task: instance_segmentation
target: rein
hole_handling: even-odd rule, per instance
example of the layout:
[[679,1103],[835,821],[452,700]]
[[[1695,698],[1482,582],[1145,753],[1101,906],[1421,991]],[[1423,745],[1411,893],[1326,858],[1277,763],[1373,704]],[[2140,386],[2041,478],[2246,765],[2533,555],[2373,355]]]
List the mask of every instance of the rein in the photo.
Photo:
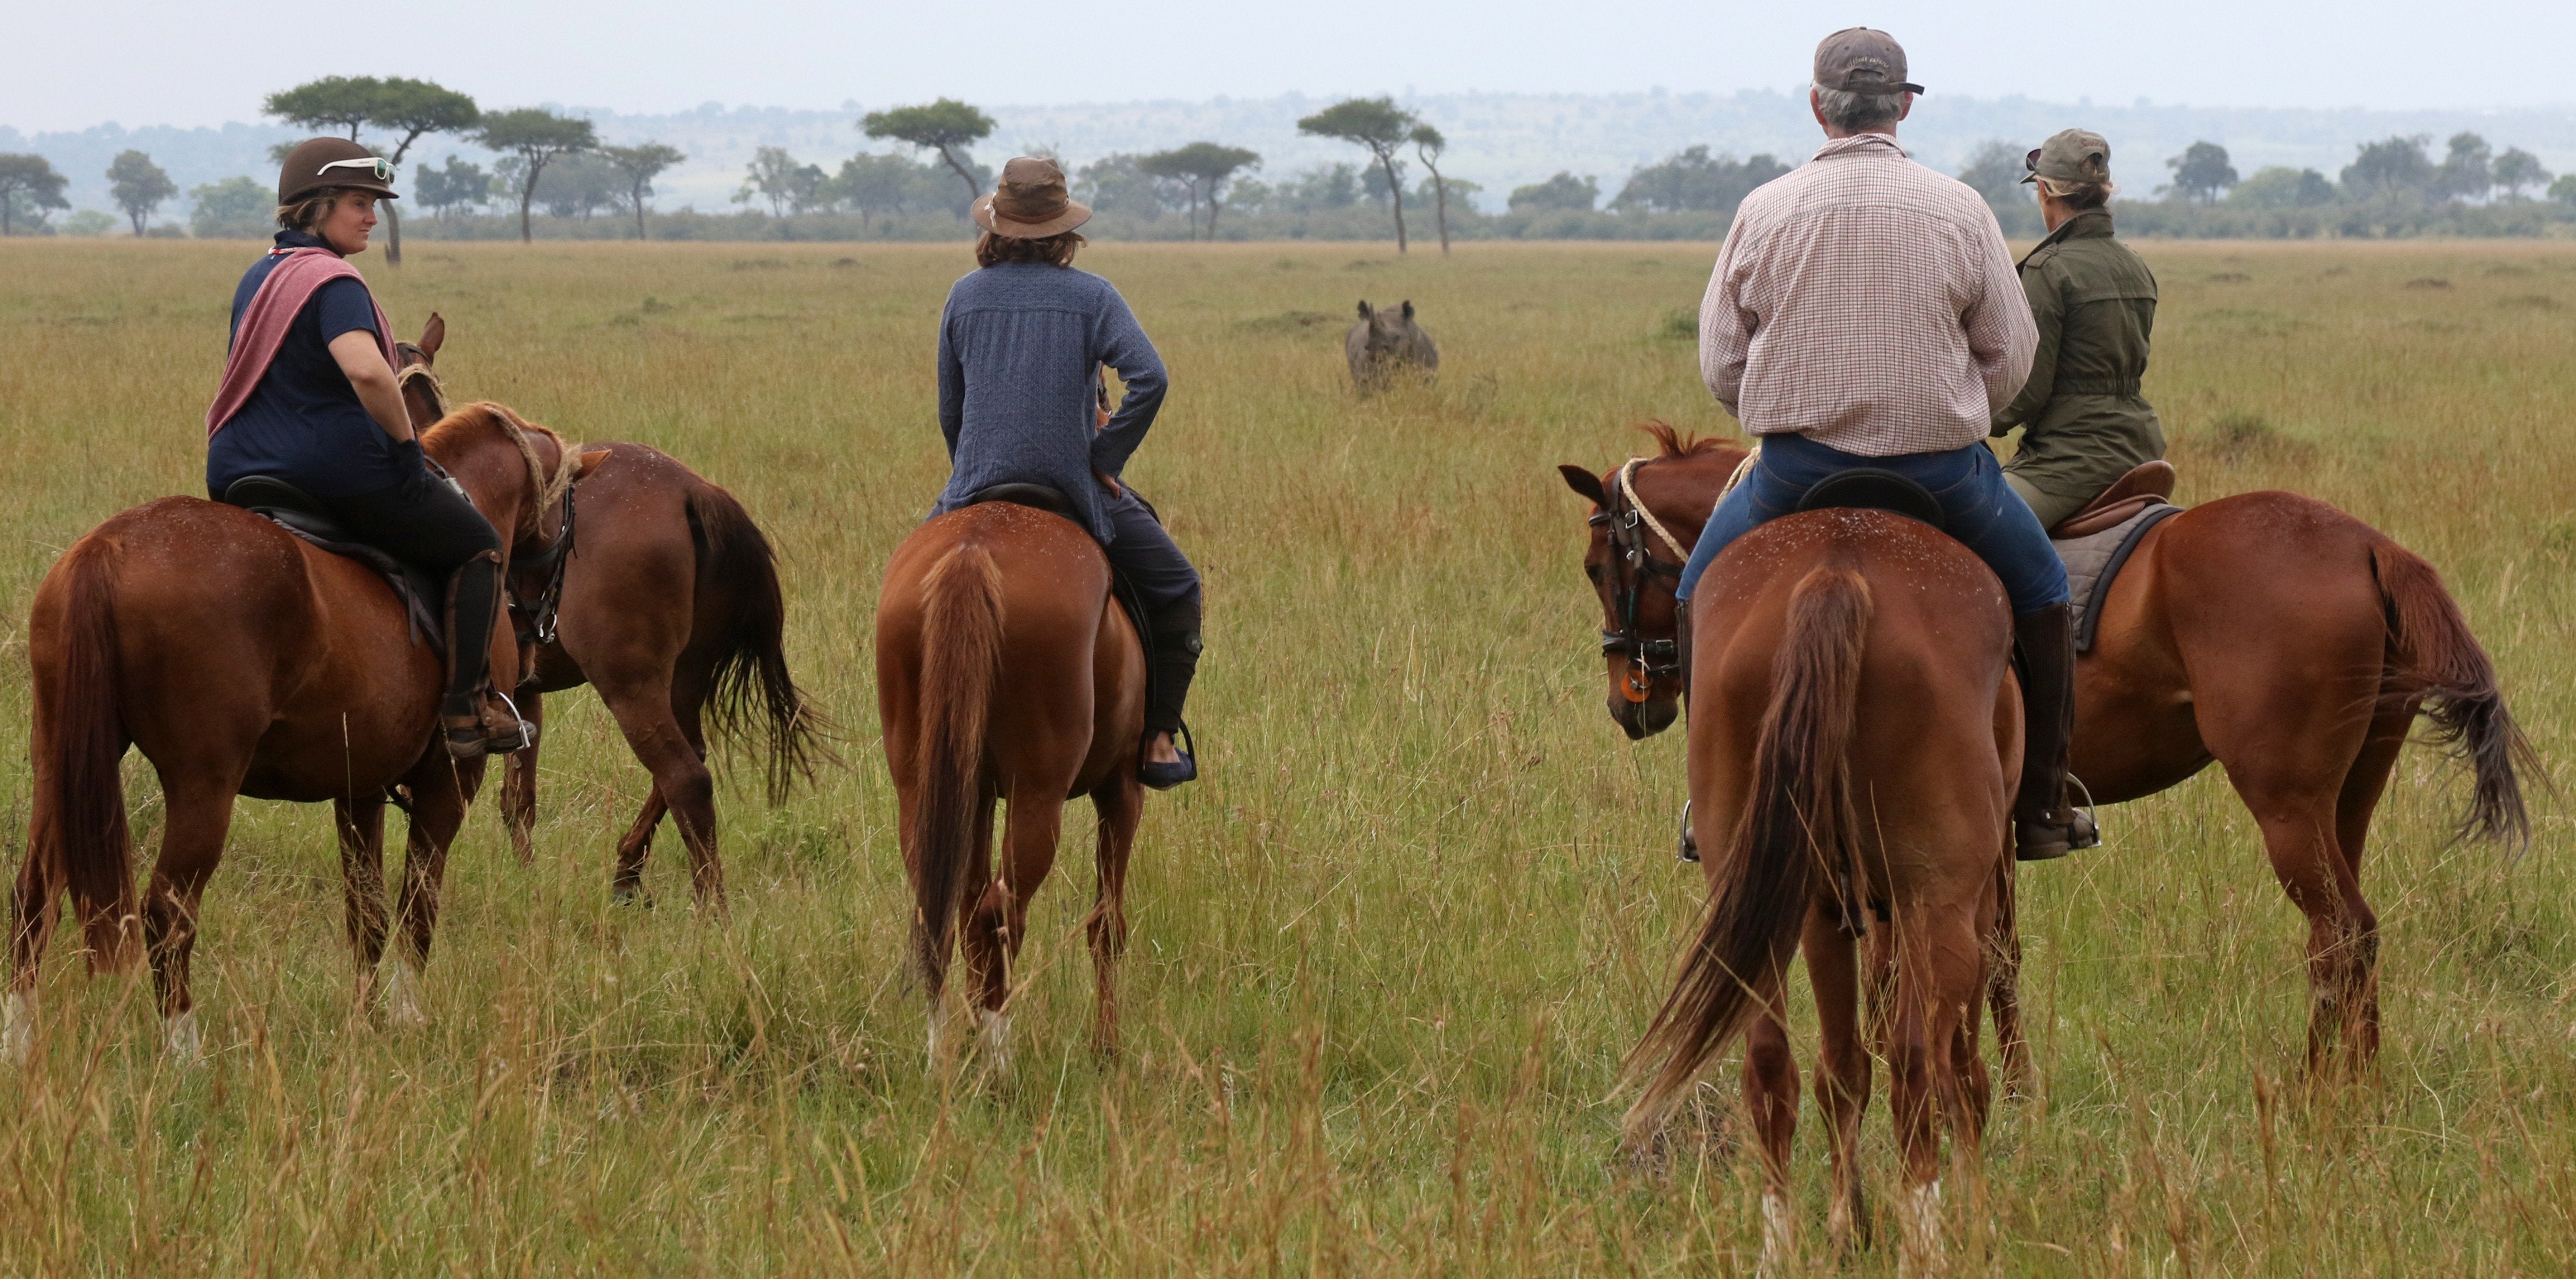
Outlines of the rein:
[[[1667,577],[1678,583],[1689,553],[1636,496],[1632,475],[1651,459],[1631,458],[1620,467],[1609,490],[1610,505],[1589,517],[1589,523],[1604,529],[1611,554],[1613,601],[1619,629],[1602,631],[1602,653],[1629,658],[1630,666],[1620,683],[1621,696],[1633,704],[1647,701],[1655,679],[1679,676],[1681,668],[1677,639],[1646,640],[1637,633],[1637,617],[1649,577]],[[1657,558],[1647,540],[1648,530],[1676,555],[1671,562]]]

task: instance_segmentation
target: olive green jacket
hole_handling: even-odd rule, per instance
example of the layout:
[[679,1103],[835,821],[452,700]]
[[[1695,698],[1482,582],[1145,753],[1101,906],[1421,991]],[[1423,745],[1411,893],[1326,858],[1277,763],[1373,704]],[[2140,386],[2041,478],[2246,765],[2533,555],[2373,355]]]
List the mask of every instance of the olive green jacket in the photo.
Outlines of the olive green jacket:
[[2139,391],[2148,364],[2158,284],[2142,260],[2114,238],[2110,211],[2096,208],[2070,217],[2021,261],[2018,269],[2040,336],[2029,379],[2013,402],[1993,417],[1992,434],[2000,436],[2016,426],[2027,427],[2020,449],[2004,469],[2047,526],[2073,513],[2134,465],[2164,456],[2165,442],[2154,410]]

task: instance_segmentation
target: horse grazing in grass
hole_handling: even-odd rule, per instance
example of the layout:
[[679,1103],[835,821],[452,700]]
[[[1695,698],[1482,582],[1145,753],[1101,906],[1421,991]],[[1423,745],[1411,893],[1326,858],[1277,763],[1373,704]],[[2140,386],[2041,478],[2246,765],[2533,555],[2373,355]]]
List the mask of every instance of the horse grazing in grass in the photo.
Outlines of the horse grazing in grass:
[[1689,727],[1689,794],[1712,897],[1698,935],[1685,952],[1673,990],[1627,1065],[1648,1084],[1627,1117],[1632,1140],[1647,1137],[1738,1032],[1747,1036],[1743,1095],[1765,1166],[1763,1272],[1776,1274],[1793,1247],[1789,1160],[1798,1111],[1798,1082],[1786,1028],[1785,969],[1802,942],[1822,1026],[1816,1087],[1832,1150],[1831,1228],[1846,1243],[1862,1217],[1856,1139],[1871,1085],[1871,1054],[1860,1033],[1858,994],[1867,981],[1879,1053],[1888,1061],[1893,1122],[1902,1166],[1899,1213],[1910,1258],[1936,1254],[1942,1128],[1961,1167],[1973,1169],[1990,1100],[1975,1011],[1989,981],[1989,947],[2012,863],[2006,822],[2021,753],[2019,690],[2008,678],[2012,623],[2001,583],[1972,553],[1930,526],[1886,511],[1829,509],[1796,514],[1758,527],[1714,561],[1694,598],[1693,714]]
[[[818,758],[828,758],[824,721],[792,679],[783,651],[784,603],[773,548],[734,496],[658,450],[629,443],[597,444],[578,486],[539,514],[550,540],[514,565],[508,584],[526,667],[514,695],[527,723],[542,723],[544,694],[589,684],[597,689],[654,786],[616,850],[611,892],[620,902],[637,898],[652,837],[666,811],[673,816],[688,851],[698,900],[721,903],[723,884],[705,729],[736,743],[765,727],[770,801],[779,803],[796,777],[811,777]],[[443,394],[432,368],[446,332],[442,317],[433,314],[419,344],[401,344],[402,386],[415,424],[443,413]],[[513,753],[504,765],[503,814],[521,863],[531,861],[539,746]]]
[[[1072,519],[1020,501],[1051,505],[1052,490],[1009,484],[1030,494],[963,507],[925,522],[897,548],[887,567],[876,619],[877,682],[884,748],[898,797],[900,840],[916,899],[911,940],[929,1001],[931,1059],[939,1060],[943,996],[953,937],[960,932],[986,1053],[997,1068],[1007,1064],[1010,970],[1025,940],[1028,905],[1054,863],[1063,806],[1070,797],[1089,795],[1097,817],[1097,891],[1087,930],[1096,976],[1095,1044],[1114,1052],[1117,1033],[1115,967],[1128,935],[1123,900],[1127,865],[1143,802],[1138,773],[1146,684],[1143,647],[1128,616],[1113,600],[1110,568],[1097,543]],[[999,875],[990,864],[995,800],[1007,801]]]
[[[2103,601],[2094,649],[2078,658],[2071,770],[2103,804],[2144,797],[2183,782],[2216,760],[2257,821],[2274,874],[2308,920],[2309,1070],[2367,1067],[2378,1047],[2377,920],[2358,882],[2371,818],[2416,715],[2469,766],[2473,787],[2457,833],[2524,843],[2530,830],[2519,772],[2539,764],[2508,709],[2494,669],[2435,569],[2382,534],[2325,503],[2287,492],[2263,491],[2220,498],[2164,520],[2145,534]],[[1708,440],[1685,443],[1655,423],[1660,450],[1601,477],[1574,465],[1559,468],[1569,485],[1596,507],[1585,565],[1604,607],[1612,716],[1633,739],[1669,725],[1683,690],[1671,652],[1674,580],[1743,451]],[[2010,938],[1996,997],[2001,1018],[2012,1000]],[[2018,1036],[1999,1027],[2010,1061]]]
[[[82,920],[94,969],[119,968],[132,957],[138,915],[172,1055],[193,1058],[200,1043],[189,981],[201,896],[222,855],[235,795],[334,804],[343,859],[348,935],[358,962],[360,1003],[372,1004],[390,917],[401,918],[401,943],[382,990],[396,1020],[419,1021],[415,976],[428,957],[447,847],[481,778],[482,759],[458,765],[433,744],[444,663],[414,632],[403,601],[372,569],[316,547],[248,509],[174,496],[122,512],[82,537],[56,563],[38,588],[27,632],[34,690],[32,825],[18,884],[5,1046],[17,1058],[32,1049],[34,986],[60,894],[68,891]],[[421,434],[424,451],[458,478],[513,555],[537,541],[537,508],[584,463],[544,427],[527,424],[498,404],[467,404]],[[165,803],[161,850],[146,893],[136,902],[119,763],[132,745],[156,768]],[[383,903],[383,808],[396,795],[411,815],[408,856],[394,914]],[[503,630],[492,639],[494,671],[513,670],[512,638]]]

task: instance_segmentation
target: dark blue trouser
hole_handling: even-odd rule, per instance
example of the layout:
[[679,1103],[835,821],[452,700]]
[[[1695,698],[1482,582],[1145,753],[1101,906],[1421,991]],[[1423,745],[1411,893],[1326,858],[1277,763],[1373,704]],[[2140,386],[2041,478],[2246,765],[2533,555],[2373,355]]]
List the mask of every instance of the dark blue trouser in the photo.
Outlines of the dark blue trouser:
[[1693,549],[1676,592],[1681,599],[1689,598],[1701,574],[1727,545],[1761,523],[1793,512],[1797,502],[1811,485],[1841,470],[1872,466],[1894,471],[1924,486],[1938,500],[1948,520],[1947,533],[1980,557],[2000,578],[2017,617],[2069,600],[2069,587],[2063,566],[2029,505],[2005,483],[1994,453],[1980,443],[1949,451],[1874,457],[1847,453],[1792,433],[1762,436],[1760,461],[1742,483],[1720,501]]
[[1152,673],[1145,723],[1148,731],[1177,731],[1182,725],[1182,711],[1201,648],[1202,589],[1199,574],[1163,527],[1152,507],[1131,489],[1106,503],[1114,534],[1104,550],[1115,571],[1137,591],[1146,613]]

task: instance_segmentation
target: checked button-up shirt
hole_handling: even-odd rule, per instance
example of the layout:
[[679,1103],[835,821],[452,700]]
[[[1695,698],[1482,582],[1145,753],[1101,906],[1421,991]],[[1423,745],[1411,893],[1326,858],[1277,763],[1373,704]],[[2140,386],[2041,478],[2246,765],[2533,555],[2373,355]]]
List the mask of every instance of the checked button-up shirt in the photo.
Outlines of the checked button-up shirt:
[[1997,220],[1982,198],[1966,185],[1912,161],[1889,134],[1867,133],[1827,142],[1808,164],[1759,188],[1743,201],[1722,248],[1700,312],[1700,363],[1708,387],[1754,436],[1792,432],[1849,453],[1877,456],[1954,450],[1986,439],[1994,410],[2009,404],[2029,373],[2037,338],[2033,318]]

